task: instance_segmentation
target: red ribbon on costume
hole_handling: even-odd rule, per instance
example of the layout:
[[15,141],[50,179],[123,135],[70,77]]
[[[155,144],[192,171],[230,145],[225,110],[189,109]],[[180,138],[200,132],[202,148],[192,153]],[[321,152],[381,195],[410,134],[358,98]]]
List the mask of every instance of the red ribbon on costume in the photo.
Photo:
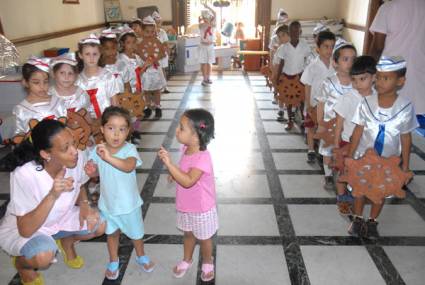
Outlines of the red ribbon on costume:
[[44,117],[43,120],[52,120],[56,118],[56,116],[54,115],[49,115],[51,116]]
[[113,74],[116,79],[119,75],[119,73],[115,73]]
[[75,112],[76,108],[69,108],[68,107],[67,112]]
[[136,76],[136,92],[140,93],[142,91],[142,87],[141,76],[142,69],[139,65],[135,70]]
[[209,33],[210,36],[212,36],[212,30],[211,26],[208,26],[208,27],[204,33],[204,39],[206,39]]
[[90,98],[90,101],[93,107],[96,114],[96,117],[99,118],[101,117],[101,113],[99,105],[97,99],[96,95],[98,90],[98,88],[96,88],[94,89],[86,90]]

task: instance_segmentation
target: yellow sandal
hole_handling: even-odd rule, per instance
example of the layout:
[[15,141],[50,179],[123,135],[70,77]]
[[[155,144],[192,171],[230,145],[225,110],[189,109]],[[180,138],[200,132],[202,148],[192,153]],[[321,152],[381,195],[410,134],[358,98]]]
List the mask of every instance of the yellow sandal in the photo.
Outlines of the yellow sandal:
[[[44,285],[44,279],[40,272],[39,274],[37,271],[37,277],[33,280],[28,282],[24,282],[21,278],[21,284],[24,285]],[[17,270],[16,265],[16,256],[13,256],[12,259],[12,264]]]
[[76,255],[78,256],[76,258],[72,260],[68,260],[65,252],[63,248],[60,240],[56,240],[56,243],[59,249],[59,250],[63,256],[64,260],[64,263],[70,268],[75,269],[79,269],[83,267],[84,265],[84,259],[80,256]]

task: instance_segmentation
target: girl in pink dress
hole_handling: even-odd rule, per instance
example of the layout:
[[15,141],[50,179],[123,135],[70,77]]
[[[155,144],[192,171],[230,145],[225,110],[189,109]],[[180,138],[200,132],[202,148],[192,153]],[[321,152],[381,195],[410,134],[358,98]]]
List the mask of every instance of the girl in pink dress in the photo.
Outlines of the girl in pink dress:
[[184,232],[184,258],[173,269],[173,273],[176,278],[181,278],[191,266],[193,262],[192,257],[196,241],[200,242],[202,258],[202,269],[201,280],[206,281],[214,280],[214,267],[212,253],[212,237],[216,232],[218,228],[218,219],[216,207],[216,197],[213,166],[210,154],[207,149],[207,145],[214,136],[214,119],[210,112],[203,109],[192,109],[186,111],[182,116],[178,127],[176,130],[176,138],[183,146],[183,154],[178,166],[171,161],[169,153],[162,147],[158,153],[159,157],[167,168],[170,174],[170,179],[177,181],[176,192],[177,228]]

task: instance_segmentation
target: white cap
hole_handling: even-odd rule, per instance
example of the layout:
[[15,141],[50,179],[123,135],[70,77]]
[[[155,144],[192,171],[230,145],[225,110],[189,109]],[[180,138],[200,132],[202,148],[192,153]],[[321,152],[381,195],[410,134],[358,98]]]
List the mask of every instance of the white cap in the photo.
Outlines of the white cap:
[[88,37],[83,39],[78,42],[81,44],[87,44],[91,43],[100,45],[100,42],[97,36],[93,33],[88,36]]
[[143,18],[142,23],[145,25],[156,25],[156,23],[152,16],[147,16]]
[[346,46],[352,46],[354,45],[350,42],[348,42],[342,38],[339,38],[336,42],[333,50],[333,54],[338,50],[343,47]]
[[30,64],[36,67],[42,71],[49,73],[49,65],[50,59],[48,58],[40,58],[33,56],[31,56],[26,63],[29,64]]
[[123,36],[127,34],[131,34],[129,33],[135,34],[134,30],[132,29],[127,25],[124,25],[120,27],[117,30],[117,31],[119,34],[119,39]]
[[214,16],[213,15],[209,9],[202,9],[201,12],[201,16],[206,19],[210,19]]
[[132,17],[131,22],[138,22],[142,23],[142,19],[141,19],[137,17]]
[[100,38],[104,37],[105,38],[113,39],[117,38],[117,30],[110,28],[106,29],[101,32]]
[[158,12],[156,11],[155,10],[152,14],[153,19],[156,21],[161,21],[162,19],[162,18]]
[[329,28],[325,25],[322,23],[318,23],[313,30],[313,35],[318,35],[320,32],[329,30]]
[[50,67],[52,68],[57,64],[61,63],[65,63],[68,64],[72,66],[76,66],[77,64],[76,58],[75,57],[75,53],[66,53],[52,59],[50,63]]
[[376,67],[377,71],[384,72],[388,72],[400,70],[404,68],[406,68],[406,62],[403,57],[399,56],[384,56],[383,54],[379,60]]
[[284,9],[280,8],[277,15],[277,23],[278,23],[282,24],[287,22],[289,18],[288,15]]

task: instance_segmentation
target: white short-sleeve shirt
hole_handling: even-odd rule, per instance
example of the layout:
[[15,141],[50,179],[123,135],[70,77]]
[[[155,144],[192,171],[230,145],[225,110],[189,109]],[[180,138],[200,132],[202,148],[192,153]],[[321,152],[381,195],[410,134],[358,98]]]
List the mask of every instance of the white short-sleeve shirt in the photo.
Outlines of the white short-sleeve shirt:
[[425,0],[392,0],[385,3],[381,6],[370,28],[371,33],[376,32],[386,34],[385,46],[382,54],[388,56],[401,56],[406,60],[407,66],[406,82],[399,94],[407,97],[414,105],[417,114],[425,114],[425,82],[424,78],[425,70]]
[[280,46],[276,52],[276,56],[279,61],[283,59],[285,62],[283,67],[282,72],[288,75],[294,75],[302,73],[305,67],[305,62],[311,51],[310,47],[304,39],[299,39],[299,42],[295,48],[290,42],[284,44]]

